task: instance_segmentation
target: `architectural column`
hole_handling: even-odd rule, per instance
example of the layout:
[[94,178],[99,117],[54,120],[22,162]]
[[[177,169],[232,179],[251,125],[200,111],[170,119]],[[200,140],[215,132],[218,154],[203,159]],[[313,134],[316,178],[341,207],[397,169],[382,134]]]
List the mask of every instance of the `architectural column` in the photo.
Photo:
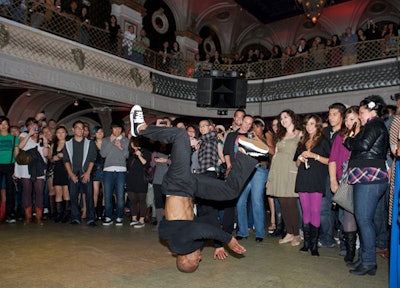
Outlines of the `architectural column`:
[[146,9],[142,5],[133,0],[122,0],[113,2],[112,7],[111,14],[115,15],[121,28],[122,32],[126,31],[129,25],[135,25],[135,34],[138,34],[142,26],[142,22],[144,15],[145,17]]

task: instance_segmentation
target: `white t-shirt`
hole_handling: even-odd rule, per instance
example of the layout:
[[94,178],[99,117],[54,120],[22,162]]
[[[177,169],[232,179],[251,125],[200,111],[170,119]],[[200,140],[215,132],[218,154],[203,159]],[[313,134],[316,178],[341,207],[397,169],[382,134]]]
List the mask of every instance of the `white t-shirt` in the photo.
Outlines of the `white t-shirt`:
[[[14,173],[15,171],[15,177],[20,178],[25,178],[30,179],[31,177],[28,170],[28,165],[20,165],[16,163],[15,164],[15,168]],[[46,163],[47,163],[47,158],[44,157],[43,154],[44,147],[40,147],[39,143],[34,142],[31,138],[29,138],[25,146],[22,150],[26,151],[37,146],[39,152]],[[25,132],[24,132],[20,134],[20,140],[21,142],[21,138],[29,137],[27,133]],[[39,176],[41,177],[36,177],[39,179],[45,179],[45,176]]]

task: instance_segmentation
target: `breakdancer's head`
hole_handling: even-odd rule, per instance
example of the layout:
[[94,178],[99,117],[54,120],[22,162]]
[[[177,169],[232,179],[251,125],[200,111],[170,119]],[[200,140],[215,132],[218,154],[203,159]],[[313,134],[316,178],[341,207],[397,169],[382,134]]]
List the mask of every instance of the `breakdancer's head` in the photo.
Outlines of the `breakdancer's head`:
[[188,254],[182,255],[177,255],[176,261],[177,269],[182,272],[189,273],[196,271],[198,267],[201,260],[201,249],[198,249]]

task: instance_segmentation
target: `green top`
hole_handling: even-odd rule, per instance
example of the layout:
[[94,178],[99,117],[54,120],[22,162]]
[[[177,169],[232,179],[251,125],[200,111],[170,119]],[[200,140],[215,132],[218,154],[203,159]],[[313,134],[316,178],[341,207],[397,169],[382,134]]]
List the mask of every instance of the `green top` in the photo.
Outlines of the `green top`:
[[144,54],[146,50],[146,46],[145,48],[142,44],[136,43],[139,41],[141,41],[147,44],[148,47],[150,45],[150,41],[149,38],[145,37],[138,36],[133,44],[133,50],[137,52],[137,53]]
[[18,146],[19,142],[19,137],[15,137],[15,143],[14,140],[14,136],[10,134],[4,135],[0,135],[0,164],[6,164],[15,163],[15,155],[13,155],[13,159],[11,159],[12,153],[14,146]]

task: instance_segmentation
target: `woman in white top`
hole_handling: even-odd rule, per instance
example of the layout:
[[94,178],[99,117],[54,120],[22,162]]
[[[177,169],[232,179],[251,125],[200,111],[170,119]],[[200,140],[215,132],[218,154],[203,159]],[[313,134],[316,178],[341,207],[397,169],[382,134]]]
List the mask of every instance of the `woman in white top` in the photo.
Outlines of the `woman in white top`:
[[38,123],[34,118],[28,118],[25,124],[28,130],[28,131],[20,134],[19,149],[26,151],[30,150],[29,155],[37,150],[36,157],[33,155],[34,160],[28,165],[22,165],[16,164],[15,169],[15,176],[21,180],[22,186],[22,204],[25,211],[25,219],[24,224],[29,224],[32,219],[32,195],[35,195],[35,203],[36,219],[37,223],[41,225],[43,224],[42,219],[44,199],[45,173],[47,158],[49,147],[47,138],[42,135]]

